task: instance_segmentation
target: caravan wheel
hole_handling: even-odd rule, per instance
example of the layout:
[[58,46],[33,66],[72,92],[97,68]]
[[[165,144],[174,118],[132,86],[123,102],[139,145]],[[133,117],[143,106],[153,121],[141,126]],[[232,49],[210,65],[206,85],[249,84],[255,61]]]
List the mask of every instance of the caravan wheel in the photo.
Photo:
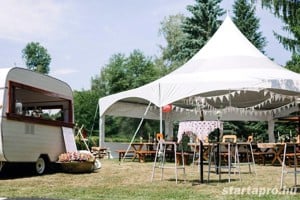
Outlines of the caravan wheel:
[[39,157],[37,161],[36,162],[35,167],[36,173],[40,175],[44,173],[46,168],[46,162],[44,158],[43,157]]

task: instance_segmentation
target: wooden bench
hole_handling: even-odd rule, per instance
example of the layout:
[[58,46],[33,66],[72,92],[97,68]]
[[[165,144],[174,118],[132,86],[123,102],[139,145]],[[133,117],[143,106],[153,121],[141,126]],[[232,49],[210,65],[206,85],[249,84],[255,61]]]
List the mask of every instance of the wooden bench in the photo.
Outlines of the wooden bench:
[[[184,164],[187,165],[189,160],[189,158],[192,154],[193,156],[193,152],[183,152],[183,156]],[[182,153],[180,152],[176,152],[176,157],[177,165],[182,165]]]
[[107,150],[109,149],[105,148],[104,148],[93,146],[91,149],[91,153],[97,158],[101,159],[105,157],[106,156],[110,157],[110,155],[108,155],[108,151]]
[[[286,153],[286,155],[287,163],[289,167],[293,167],[295,164],[297,167],[300,160],[300,153],[298,152],[296,153]],[[296,156],[296,160],[293,159],[295,159],[295,158]],[[296,161],[296,164],[295,162]]]
[[272,156],[272,157],[276,154],[273,152],[267,152],[269,151],[265,152],[256,151],[254,152],[253,153],[254,159],[256,163],[265,165],[266,163],[266,157],[268,156]]
[[[117,154],[118,152],[119,157],[119,161],[121,161],[121,159],[123,159],[125,155],[126,151],[127,150],[116,150]],[[131,150],[127,151],[126,159],[127,158],[133,158],[135,151],[134,150]]]
[[275,152],[269,147],[273,147],[269,145],[271,144],[265,143],[254,143],[252,144],[253,154],[255,162],[256,163],[265,165],[266,163],[266,159],[273,159],[275,155]]
[[145,162],[146,156],[152,155],[150,156],[155,156],[156,152],[155,150],[142,150],[134,152],[138,155],[139,161],[140,162]]

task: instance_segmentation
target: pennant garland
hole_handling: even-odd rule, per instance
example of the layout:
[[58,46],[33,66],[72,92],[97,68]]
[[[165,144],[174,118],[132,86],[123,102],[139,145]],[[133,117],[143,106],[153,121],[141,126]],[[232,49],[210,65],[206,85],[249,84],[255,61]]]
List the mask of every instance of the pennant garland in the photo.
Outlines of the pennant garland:
[[[216,111],[220,111],[225,114],[228,113],[238,113],[242,115],[255,116],[268,116],[280,113],[284,111],[292,108],[297,106],[296,102],[296,98],[295,96],[280,94],[264,89],[263,94],[267,99],[253,106],[241,108],[232,107],[231,103],[231,99],[240,95],[247,92],[247,90],[243,89],[241,90],[230,91],[226,94],[215,96],[203,97],[205,96],[195,96],[184,99],[184,103],[193,107],[195,109],[182,108],[174,105],[173,110],[177,112],[192,112],[197,115],[200,114],[201,110],[203,111],[204,115],[216,115]],[[212,101],[215,103],[219,102],[222,103],[226,102],[230,105],[221,109],[217,108],[207,102]],[[275,102],[285,104],[277,108],[267,110],[263,108],[267,106]]]

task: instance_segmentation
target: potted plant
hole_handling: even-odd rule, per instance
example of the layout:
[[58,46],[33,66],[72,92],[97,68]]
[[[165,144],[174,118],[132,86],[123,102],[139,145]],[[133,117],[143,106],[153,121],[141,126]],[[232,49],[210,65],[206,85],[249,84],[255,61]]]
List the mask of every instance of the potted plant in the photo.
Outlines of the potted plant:
[[83,173],[92,172],[94,169],[95,157],[88,151],[78,151],[76,152],[69,152],[60,154],[58,159],[58,163],[60,163],[64,171],[72,173]]

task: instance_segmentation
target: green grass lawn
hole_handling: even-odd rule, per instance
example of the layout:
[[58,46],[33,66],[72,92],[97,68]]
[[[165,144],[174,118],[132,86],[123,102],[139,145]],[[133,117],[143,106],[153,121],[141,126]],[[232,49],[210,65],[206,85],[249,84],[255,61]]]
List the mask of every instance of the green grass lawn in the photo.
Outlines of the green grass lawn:
[[[279,190],[280,183],[281,167],[277,166],[264,165],[256,165],[256,175],[247,173],[248,169],[246,165],[242,167],[241,182],[238,175],[231,174],[232,181],[228,183],[228,174],[222,174],[222,179],[219,183],[217,174],[211,173],[211,183],[199,184],[199,172],[196,166],[186,166],[186,182],[184,182],[183,170],[179,170],[179,183],[175,184],[175,174],[174,169],[165,169],[164,174],[164,179],[160,181],[160,169],[156,169],[154,180],[151,182],[153,162],[148,162],[142,163],[127,161],[120,164],[117,159],[112,160],[101,160],[102,168],[95,172],[83,174],[70,174],[61,172],[57,172],[41,176],[36,176],[29,173],[14,173],[12,170],[10,175],[1,176],[0,181],[0,197],[34,197],[64,199],[82,199],[86,200],[91,199],[139,199],[143,200],[152,199],[172,199],[176,200],[191,199],[281,199],[299,199],[299,192],[295,195],[285,194],[276,194]],[[284,185],[289,187],[293,185],[293,179],[292,175],[288,175]],[[205,166],[204,179],[207,180],[207,166]],[[262,194],[268,192],[265,190],[270,190],[268,194]]]

